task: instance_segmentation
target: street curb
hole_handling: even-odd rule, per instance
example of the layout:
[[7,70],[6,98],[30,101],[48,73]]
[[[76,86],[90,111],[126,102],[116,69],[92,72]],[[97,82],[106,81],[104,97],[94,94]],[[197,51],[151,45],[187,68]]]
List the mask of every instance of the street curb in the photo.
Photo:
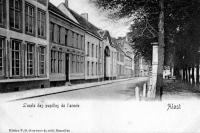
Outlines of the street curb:
[[[59,89],[62,89],[64,87],[68,87],[68,86],[57,87],[54,89],[57,89],[57,91],[55,90],[51,90],[55,92],[41,92],[43,91],[42,89],[40,93],[39,91],[40,94],[37,94],[33,95],[35,94],[30,95],[30,94],[23,96],[20,97],[20,95],[14,98],[3,99],[4,102],[9,102],[22,100],[34,98],[39,97],[51,95],[62,93],[68,92],[75,91],[83,89],[87,89],[98,86],[110,84],[117,82],[121,82],[131,80],[135,78],[135,77],[133,78],[123,79],[108,81],[101,82],[97,82],[89,83],[88,87],[87,85],[85,86],[81,86],[79,87],[78,85],[80,85],[82,84],[78,84],[77,86],[77,88],[75,88],[73,87],[76,87],[76,85],[72,86],[69,87],[72,87],[72,88],[67,88],[59,91]],[[48,88],[46,89],[50,89],[52,88]],[[1,95],[5,95],[7,94],[3,94]],[[23,92],[24,91],[20,92],[23,93]],[[40,91],[39,89],[37,90]],[[33,91],[32,89],[31,91]],[[20,93],[19,91],[18,93]]]

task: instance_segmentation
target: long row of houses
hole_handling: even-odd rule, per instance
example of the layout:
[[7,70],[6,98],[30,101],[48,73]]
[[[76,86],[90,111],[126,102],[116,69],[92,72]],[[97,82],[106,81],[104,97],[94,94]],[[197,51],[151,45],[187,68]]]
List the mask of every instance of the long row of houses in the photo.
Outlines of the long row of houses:
[[64,85],[70,83],[77,83],[91,81],[97,81],[129,77],[134,76],[134,57],[132,48],[126,42],[126,38],[120,38],[116,39],[112,38],[107,30],[99,29],[88,21],[88,14],[86,13],[79,15],[68,7],[68,1],[66,0],[57,7],[52,4],[47,0],[0,0],[0,92],[16,91],[37,88],[43,88],[53,86]]

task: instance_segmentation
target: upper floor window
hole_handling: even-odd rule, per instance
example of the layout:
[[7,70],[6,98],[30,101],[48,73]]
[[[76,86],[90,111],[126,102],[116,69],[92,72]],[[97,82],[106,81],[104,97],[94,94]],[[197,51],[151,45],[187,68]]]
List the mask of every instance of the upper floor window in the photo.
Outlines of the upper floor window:
[[35,34],[35,7],[32,5],[28,3],[26,3],[25,6],[25,29],[26,33],[31,34]]
[[99,46],[99,58],[101,58],[101,46]]
[[94,57],[94,44],[92,44],[92,57]]
[[5,42],[3,38],[0,38],[0,76],[4,75],[4,42]]
[[65,40],[65,44],[67,47],[68,39],[68,30],[66,28]]
[[75,39],[76,44],[76,48],[79,48],[78,37],[79,39],[79,34],[76,34],[76,41]]
[[50,23],[50,41],[53,42],[54,42],[54,30],[55,24],[54,23]]
[[27,46],[27,75],[30,76],[34,74],[34,44],[32,44],[28,43]]
[[60,43],[61,43],[61,26],[58,25],[57,34],[57,40],[58,38],[57,42]]
[[22,30],[22,1],[20,0],[10,0],[10,28],[16,30]]
[[38,13],[36,14],[38,14],[37,18],[38,28],[38,36],[44,38],[46,34],[46,15],[45,11],[43,11],[40,9],[38,9]]
[[45,56],[45,47],[41,46],[39,48],[39,73],[40,75],[44,75],[45,73],[45,61],[46,63]]
[[89,49],[90,45],[90,43],[88,41],[87,46],[87,54],[89,57],[90,54],[90,50],[89,52],[90,47]]
[[21,51],[21,42],[20,41],[12,40],[11,48],[12,54],[12,75],[15,76],[20,76],[21,62],[21,53],[20,55]]
[[74,32],[72,30],[72,42],[71,40],[72,44],[72,48],[74,45]]
[[98,56],[98,46],[96,46],[96,59]]
[[4,0],[0,0],[0,25],[4,25],[6,20],[6,4],[5,6],[6,1]]
[[81,49],[84,50],[85,49],[84,44],[84,38],[85,37],[81,36]]

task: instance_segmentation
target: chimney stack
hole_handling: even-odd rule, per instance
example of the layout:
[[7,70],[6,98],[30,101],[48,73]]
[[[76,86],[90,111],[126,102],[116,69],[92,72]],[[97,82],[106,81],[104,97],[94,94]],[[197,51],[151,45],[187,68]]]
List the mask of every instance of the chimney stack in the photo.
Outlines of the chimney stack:
[[65,0],[65,5],[68,9],[68,0]]
[[80,15],[88,21],[88,13],[83,13]]

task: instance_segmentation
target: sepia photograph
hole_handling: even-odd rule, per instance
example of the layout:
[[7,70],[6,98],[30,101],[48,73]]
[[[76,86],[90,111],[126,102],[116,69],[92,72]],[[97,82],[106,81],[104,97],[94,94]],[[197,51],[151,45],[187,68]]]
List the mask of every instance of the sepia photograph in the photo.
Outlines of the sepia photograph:
[[0,0],[0,133],[200,133],[200,21],[200,0]]

